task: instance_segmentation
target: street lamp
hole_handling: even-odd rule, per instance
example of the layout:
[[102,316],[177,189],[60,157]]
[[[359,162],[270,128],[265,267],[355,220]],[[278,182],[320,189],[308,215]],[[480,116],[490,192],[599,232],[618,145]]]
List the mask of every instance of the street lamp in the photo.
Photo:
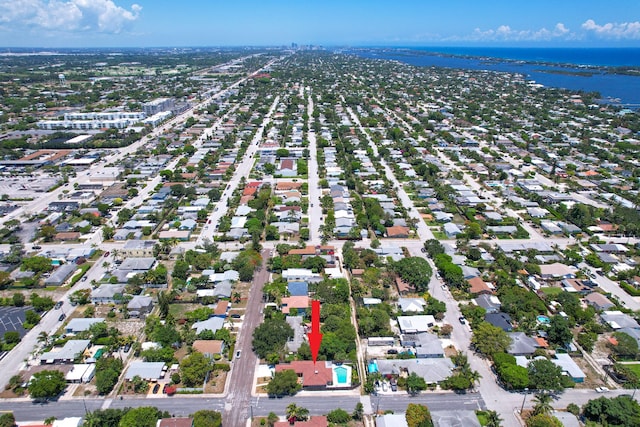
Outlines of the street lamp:
[[520,412],[522,414],[524,407],[526,399],[526,396],[529,389],[527,388],[525,388],[524,391],[523,400]]

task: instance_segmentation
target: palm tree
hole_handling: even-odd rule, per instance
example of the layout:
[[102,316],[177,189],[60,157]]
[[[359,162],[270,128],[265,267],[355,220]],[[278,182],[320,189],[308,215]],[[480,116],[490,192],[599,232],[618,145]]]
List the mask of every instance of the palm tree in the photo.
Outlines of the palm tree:
[[550,414],[554,408],[551,405],[552,398],[551,394],[542,392],[544,393],[539,393],[535,395],[534,400],[536,402],[533,408],[533,415],[546,414]]
[[48,343],[49,337],[48,333],[45,331],[41,331],[37,338],[37,342],[40,343],[45,343],[45,345]]
[[496,411],[487,411],[486,414],[487,427],[501,427],[501,422],[502,420],[499,415]]
[[287,406],[286,411],[286,415],[287,419],[290,423],[298,421],[307,421],[309,414],[309,410],[305,408],[297,406],[295,403],[292,403]]

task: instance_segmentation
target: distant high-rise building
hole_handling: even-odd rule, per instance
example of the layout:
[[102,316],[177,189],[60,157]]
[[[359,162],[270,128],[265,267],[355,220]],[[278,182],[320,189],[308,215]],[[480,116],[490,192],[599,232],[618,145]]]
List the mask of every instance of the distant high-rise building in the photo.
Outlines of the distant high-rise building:
[[152,101],[143,104],[143,110],[147,116],[152,116],[158,113],[168,111],[172,111],[175,107],[174,100],[171,98],[159,98]]

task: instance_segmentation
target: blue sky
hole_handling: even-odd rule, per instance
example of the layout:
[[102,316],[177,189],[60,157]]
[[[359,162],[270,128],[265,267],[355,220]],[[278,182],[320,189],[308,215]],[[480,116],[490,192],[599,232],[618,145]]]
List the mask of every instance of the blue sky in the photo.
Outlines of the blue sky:
[[519,0],[365,0],[296,0],[132,0],[0,0],[0,46],[21,47],[112,47],[255,45],[308,44],[334,45],[513,46],[565,46],[640,47],[640,0],[539,0],[526,2]]

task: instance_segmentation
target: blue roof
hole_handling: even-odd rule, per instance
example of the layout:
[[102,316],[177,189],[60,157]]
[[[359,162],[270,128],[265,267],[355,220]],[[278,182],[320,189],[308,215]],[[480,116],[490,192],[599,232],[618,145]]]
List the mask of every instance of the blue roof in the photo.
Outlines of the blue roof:
[[307,296],[308,294],[308,283],[306,282],[289,282],[288,285],[288,290],[291,296]]

